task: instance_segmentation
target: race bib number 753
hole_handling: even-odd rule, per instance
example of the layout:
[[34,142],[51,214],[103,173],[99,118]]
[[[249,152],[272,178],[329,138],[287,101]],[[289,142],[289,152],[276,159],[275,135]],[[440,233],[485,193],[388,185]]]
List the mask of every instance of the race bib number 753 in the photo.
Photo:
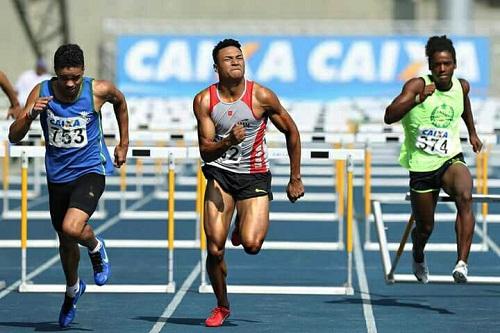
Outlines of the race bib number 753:
[[416,142],[416,148],[420,149],[429,154],[444,156],[448,156],[449,146],[449,133],[447,130],[431,128],[421,128],[418,136]]
[[82,117],[61,117],[55,116],[52,112],[48,112],[47,124],[48,126],[48,137],[50,145],[60,148],[77,148],[87,145],[86,119]]

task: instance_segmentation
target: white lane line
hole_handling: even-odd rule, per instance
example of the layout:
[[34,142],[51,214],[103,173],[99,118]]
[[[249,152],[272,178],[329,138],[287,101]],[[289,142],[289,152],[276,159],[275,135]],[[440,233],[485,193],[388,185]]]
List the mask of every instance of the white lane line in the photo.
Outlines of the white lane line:
[[171,301],[160,316],[155,324],[149,332],[150,333],[156,333],[160,332],[174,312],[195,280],[200,274],[200,264],[198,263],[186,279]]
[[353,222],[354,251],[354,255],[357,274],[361,297],[363,305],[363,311],[365,319],[367,330],[368,333],[377,333],[377,330],[374,316],[370,297],[368,283],[366,273],[364,267],[364,260],[358,230],[357,222],[355,219]]
[[[43,272],[59,261],[59,253],[49,259],[44,263],[32,272],[27,275],[27,281],[35,277]],[[120,221],[120,216],[118,214],[102,225],[93,231],[97,234],[104,231],[108,229],[115,224]],[[0,292],[0,300],[6,296],[13,291],[17,290],[17,289],[21,283],[21,280],[17,280],[17,281],[10,285],[5,289]],[[130,206],[129,210],[134,210],[139,208],[144,205],[150,201],[154,198],[154,194],[150,194],[141,200],[136,202]]]
[[[47,261],[32,272],[27,275],[27,280],[29,280],[46,270],[56,263],[59,262],[59,255],[56,255]],[[0,292],[0,299],[4,298],[6,296],[13,291],[17,290],[17,289],[21,283],[21,280],[18,280],[12,284],[5,289]]]

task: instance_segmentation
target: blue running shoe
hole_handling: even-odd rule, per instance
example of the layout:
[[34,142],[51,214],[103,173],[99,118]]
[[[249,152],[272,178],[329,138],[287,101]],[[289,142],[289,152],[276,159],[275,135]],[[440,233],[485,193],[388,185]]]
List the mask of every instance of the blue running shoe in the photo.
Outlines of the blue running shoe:
[[80,280],[79,285],[79,292],[72,298],[65,294],[65,299],[60,311],[59,318],[59,323],[60,327],[64,328],[69,326],[75,318],[76,312],[76,306],[78,299],[79,301],[80,296],[84,294],[86,287],[86,285],[83,280]]
[[102,244],[102,245],[99,251],[95,253],[89,253],[90,258],[92,263],[94,274],[94,278],[95,284],[101,286],[105,284],[109,278],[111,274],[110,263],[106,252],[104,239],[98,237],[97,238]]

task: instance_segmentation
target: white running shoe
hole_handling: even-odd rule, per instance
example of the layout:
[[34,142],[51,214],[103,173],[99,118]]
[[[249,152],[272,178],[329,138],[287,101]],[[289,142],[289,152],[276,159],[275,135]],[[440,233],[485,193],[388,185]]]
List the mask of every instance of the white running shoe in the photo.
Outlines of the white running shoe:
[[467,281],[468,267],[466,263],[464,261],[460,260],[456,265],[452,273],[455,283],[466,283]]
[[428,283],[428,279],[429,271],[424,257],[424,262],[419,263],[415,261],[415,260],[412,255],[412,264],[413,272],[418,281],[425,284]]

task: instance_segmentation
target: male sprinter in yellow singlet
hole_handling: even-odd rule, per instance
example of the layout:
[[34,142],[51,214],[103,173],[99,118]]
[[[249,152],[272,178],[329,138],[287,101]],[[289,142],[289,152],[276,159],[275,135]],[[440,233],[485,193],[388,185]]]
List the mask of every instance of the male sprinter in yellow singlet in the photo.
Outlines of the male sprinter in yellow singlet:
[[431,74],[411,79],[405,83],[402,91],[386,109],[384,121],[389,124],[402,120],[405,136],[399,159],[401,165],[409,170],[412,212],[416,222],[416,226],[411,233],[413,244],[413,271],[419,282],[427,283],[429,271],[424,256],[424,248],[432,232],[434,225],[434,214],[440,189],[444,190],[454,201],[457,208],[457,217],[455,226],[457,245],[457,261],[452,273],[455,283],[467,283],[468,268],[467,263],[471,245],[475,223],[472,208],[472,177],[464,161],[460,139],[460,119],[463,119],[468,131],[470,144],[476,153],[482,149],[482,143],[476,133],[468,95],[470,87],[466,80],[455,78],[453,74],[456,67],[456,55],[452,41],[445,36],[432,36],[426,44],[426,54]]

